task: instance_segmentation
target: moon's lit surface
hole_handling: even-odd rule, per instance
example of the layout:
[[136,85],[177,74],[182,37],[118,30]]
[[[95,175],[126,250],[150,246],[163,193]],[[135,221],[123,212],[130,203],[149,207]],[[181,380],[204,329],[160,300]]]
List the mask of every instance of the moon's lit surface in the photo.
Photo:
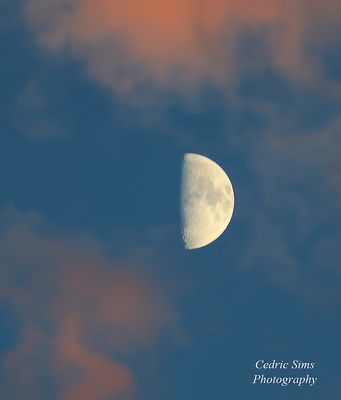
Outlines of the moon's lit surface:
[[226,229],[232,217],[234,206],[234,195],[232,185],[227,175],[218,164],[206,157],[198,154],[189,153],[184,156],[182,175],[181,202],[182,230],[184,243],[186,249],[195,249],[207,245],[217,239]]

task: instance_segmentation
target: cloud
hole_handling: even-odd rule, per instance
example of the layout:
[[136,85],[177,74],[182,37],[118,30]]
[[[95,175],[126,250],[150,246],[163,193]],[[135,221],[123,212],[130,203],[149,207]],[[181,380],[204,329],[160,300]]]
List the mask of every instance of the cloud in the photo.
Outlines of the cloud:
[[220,87],[230,85],[242,73],[261,70],[272,70],[290,81],[308,83],[317,77],[323,78],[325,72],[321,56],[332,47],[336,30],[341,18],[341,3],[336,0],[299,0],[295,1],[273,0],[242,0],[237,2],[221,0],[146,0],[142,2],[137,0],[80,0],[26,0],[25,14],[28,22],[40,44],[52,51],[66,50],[83,60],[90,75],[116,91],[137,93],[150,85],[158,87],[175,87],[179,90],[193,89],[208,81]]
[[246,133],[234,137],[232,143],[240,149],[240,154],[246,158],[249,177],[246,185],[243,181],[238,182],[236,196],[239,207],[239,228],[243,232],[238,242],[235,257],[237,264],[241,269],[257,276],[263,276],[271,282],[289,290],[311,302],[329,308],[339,306],[339,289],[341,277],[339,266],[341,261],[338,246],[341,237],[338,227],[341,222],[340,215],[340,170],[339,155],[341,147],[340,134],[340,114],[321,125],[299,124],[295,116],[287,116],[287,110],[283,113],[275,108],[264,111],[264,121]]
[[10,307],[20,327],[19,338],[13,348],[8,349],[3,361],[4,380],[1,390],[8,398],[76,400],[132,399],[137,388],[135,371],[130,361],[143,356],[143,351],[156,345],[161,338],[173,330],[175,321],[173,311],[164,293],[145,271],[142,276],[141,265],[113,261],[105,257],[105,247],[94,238],[87,235],[69,236],[53,233],[38,214],[22,214],[11,208],[1,217],[2,227],[0,234],[0,268],[2,300]]

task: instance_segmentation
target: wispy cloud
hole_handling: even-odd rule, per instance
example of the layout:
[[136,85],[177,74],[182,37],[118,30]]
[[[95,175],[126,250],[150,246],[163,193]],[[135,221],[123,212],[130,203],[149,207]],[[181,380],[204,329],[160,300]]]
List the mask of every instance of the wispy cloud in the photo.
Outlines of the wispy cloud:
[[[339,265],[341,261],[337,242],[341,239],[339,228],[340,222],[340,165],[338,160],[341,147],[340,136],[340,117],[336,115],[321,126],[303,126],[294,118],[287,117],[285,123],[280,119],[284,116],[273,110],[265,113],[265,122],[247,134],[234,137],[233,145],[237,146],[247,160],[249,175],[254,183],[246,185],[242,182],[238,182],[236,197],[239,201],[240,230],[244,233],[237,244],[236,265],[259,277],[263,276],[270,281],[292,291],[310,301],[329,307],[339,307],[339,287],[341,280]],[[248,144],[241,149],[246,140]]]
[[142,2],[134,0],[119,1],[115,0],[88,0],[80,2],[75,0],[27,0],[25,11],[28,22],[41,45],[53,51],[66,50],[85,62],[90,75],[116,91],[137,93],[148,86],[174,88],[185,91],[194,89],[208,81],[220,87],[229,87],[243,73],[253,71],[273,71],[291,82],[308,85],[317,78],[324,79],[326,74],[321,56],[334,44],[335,32],[341,20],[341,6],[338,0],[299,0],[295,1],[271,0],[243,0],[238,2],[218,0],[175,0],[171,2],[163,0],[149,0]]
[[105,257],[104,247],[94,239],[85,235],[67,236],[53,233],[38,214],[22,214],[10,208],[1,218],[3,228],[0,233],[0,246],[1,252],[0,267],[2,300],[14,310],[22,328],[18,334],[19,340],[3,359],[4,380],[1,391],[9,398],[57,398],[61,400],[98,400],[110,398],[124,399],[133,398],[136,390],[135,371],[129,361],[142,354],[144,350],[154,346],[160,338],[174,329],[174,314],[168,300],[155,281],[148,279],[148,274],[140,272],[142,267],[122,262],[115,262]]

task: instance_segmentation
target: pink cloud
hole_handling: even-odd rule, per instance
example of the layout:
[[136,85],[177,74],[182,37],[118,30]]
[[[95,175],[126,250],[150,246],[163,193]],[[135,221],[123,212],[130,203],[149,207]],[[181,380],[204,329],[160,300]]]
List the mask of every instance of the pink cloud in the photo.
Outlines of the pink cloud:
[[[257,68],[272,67],[288,79],[300,82],[307,82],[322,73],[323,66],[319,59],[319,52],[327,46],[333,35],[333,28],[339,24],[341,17],[341,3],[335,0],[298,0],[294,1],[274,0],[243,0],[239,1],[211,0],[175,0],[171,2],[164,0],[86,0],[82,1],[70,0],[26,0],[26,17],[40,44],[52,51],[67,49],[85,62],[89,73],[101,82],[115,90],[132,91],[141,84],[148,81],[158,86],[176,85],[185,89],[207,80],[221,86],[228,84],[242,71],[251,66]],[[245,39],[249,35],[258,42],[257,51],[250,54],[247,59],[239,55]]]
[[120,263],[106,259],[104,247],[93,238],[86,235],[70,237],[45,233],[43,220],[28,218],[12,209],[12,224],[9,217],[0,235],[0,273],[2,277],[0,287],[3,299],[11,306],[22,327],[21,338],[15,347],[8,351],[3,364],[6,381],[2,391],[16,398],[39,398],[49,396],[42,390],[48,383],[57,390],[59,400],[84,400],[129,399],[133,397],[136,389],[135,372],[125,358],[138,357],[145,350],[155,345],[160,337],[174,329],[174,315],[165,295],[142,271],[143,266]]

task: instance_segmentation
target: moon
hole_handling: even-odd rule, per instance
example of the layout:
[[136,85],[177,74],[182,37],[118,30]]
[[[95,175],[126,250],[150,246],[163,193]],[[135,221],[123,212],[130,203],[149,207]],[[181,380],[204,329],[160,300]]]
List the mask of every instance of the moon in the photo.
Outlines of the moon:
[[187,153],[184,157],[182,171],[181,194],[181,208],[182,232],[185,248],[190,250],[206,246],[215,240],[225,231],[231,220],[234,208],[234,194],[232,185],[230,179],[221,167],[209,158],[199,154]]

